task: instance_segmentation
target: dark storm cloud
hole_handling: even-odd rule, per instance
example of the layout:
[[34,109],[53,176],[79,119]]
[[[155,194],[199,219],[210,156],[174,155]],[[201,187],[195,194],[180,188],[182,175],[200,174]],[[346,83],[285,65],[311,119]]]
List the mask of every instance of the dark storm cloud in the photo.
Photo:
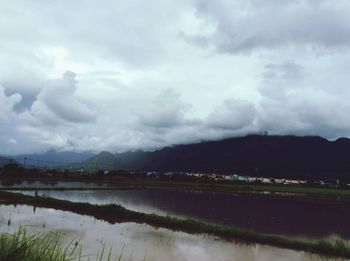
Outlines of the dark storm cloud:
[[249,53],[256,50],[275,49],[286,47],[302,47],[331,49],[346,48],[350,47],[350,23],[349,8],[348,4],[341,1],[310,1],[306,0],[302,1],[292,1],[282,4],[277,1],[248,1],[244,2],[226,1],[221,1],[212,2],[204,1],[198,1],[197,6],[197,14],[201,19],[210,21],[214,24],[215,28],[212,33],[205,35],[186,35],[186,39],[190,42],[196,43],[202,46],[213,46],[218,52],[227,53]]
[[41,82],[35,80],[33,81],[28,79],[20,79],[16,78],[18,79],[9,79],[7,82],[5,79],[2,83],[6,96],[10,96],[14,94],[20,94],[22,98],[20,102],[15,105],[14,108],[17,111],[23,111],[30,108],[36,99],[37,96],[40,92]]
[[3,86],[5,94],[8,96],[15,94],[19,94],[21,97],[21,101],[14,106],[14,109],[18,112],[24,111],[30,109],[30,108],[36,99],[37,96],[40,92],[43,87],[43,83],[47,77],[46,75],[41,75],[38,71],[31,69],[27,67],[18,65],[11,68],[11,66],[7,67],[7,69],[2,68],[0,71],[0,84]]

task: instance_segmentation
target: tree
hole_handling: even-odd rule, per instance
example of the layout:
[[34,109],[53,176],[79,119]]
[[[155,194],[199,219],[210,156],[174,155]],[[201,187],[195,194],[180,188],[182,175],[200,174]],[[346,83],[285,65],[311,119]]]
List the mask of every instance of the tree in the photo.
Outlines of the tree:
[[23,171],[25,169],[16,162],[11,162],[3,166],[3,174],[6,175],[20,175]]

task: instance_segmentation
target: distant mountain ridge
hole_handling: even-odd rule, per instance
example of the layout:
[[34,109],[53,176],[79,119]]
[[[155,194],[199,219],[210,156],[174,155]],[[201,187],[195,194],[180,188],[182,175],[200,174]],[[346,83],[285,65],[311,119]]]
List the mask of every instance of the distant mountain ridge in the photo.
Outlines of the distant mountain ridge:
[[12,161],[13,161],[13,159],[6,157],[0,156],[0,167],[1,167],[7,164]]
[[115,155],[109,152],[105,151],[103,151],[84,161],[75,163],[69,166],[68,168],[72,168],[75,169],[79,168],[83,168],[87,170],[111,169],[118,169],[119,167],[116,161]]
[[217,141],[213,141],[168,147],[152,152],[139,151],[113,154],[108,152],[104,152],[80,163],[84,165],[92,162],[100,168],[107,168],[146,171],[150,170],[163,171],[185,171],[211,173],[236,173],[244,175],[270,176],[275,177],[281,176],[340,177],[350,177],[350,138],[340,138],[334,142],[317,136],[272,136],[250,135],[250,136],[231,138]]
[[23,165],[24,162],[28,165],[39,167],[45,166],[52,167],[60,166],[74,163],[83,161],[90,158],[94,156],[95,154],[91,152],[82,152],[66,151],[62,151],[50,150],[46,152],[39,154],[24,154],[11,157],[16,160]]

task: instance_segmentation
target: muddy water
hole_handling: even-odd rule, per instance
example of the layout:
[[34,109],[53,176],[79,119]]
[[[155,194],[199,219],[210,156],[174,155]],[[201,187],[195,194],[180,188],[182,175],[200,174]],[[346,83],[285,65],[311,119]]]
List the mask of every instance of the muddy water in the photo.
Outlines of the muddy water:
[[318,260],[318,256],[312,256],[303,252],[299,252],[271,247],[258,245],[245,246],[219,240],[213,237],[174,232],[164,229],[156,229],[147,225],[140,225],[132,223],[125,223],[112,225],[87,216],[83,216],[67,212],[48,209],[35,208],[27,206],[0,206],[0,232],[11,232],[15,231],[20,227],[25,227],[30,233],[59,233],[63,245],[67,245],[73,239],[77,240],[82,248],[85,259],[95,260],[98,251],[103,243],[108,251],[112,245],[114,257],[119,257],[122,253],[122,260],[163,260],[248,260],[257,260],[261,261],[268,260]]
[[[239,195],[223,193],[201,192],[169,191],[131,190],[109,191],[98,190],[96,191],[39,191],[39,195],[43,195],[56,198],[78,202],[88,202],[94,204],[119,204],[129,209],[149,213],[155,213],[163,215],[167,214],[181,216],[191,217],[213,223],[227,224],[243,228],[252,229],[261,232],[299,237],[316,238],[322,238],[331,236],[336,234],[345,239],[350,239],[350,228],[349,224],[350,216],[350,207],[346,204],[338,204],[288,198],[276,198],[260,195]],[[30,194],[34,193],[29,191],[22,193]]]

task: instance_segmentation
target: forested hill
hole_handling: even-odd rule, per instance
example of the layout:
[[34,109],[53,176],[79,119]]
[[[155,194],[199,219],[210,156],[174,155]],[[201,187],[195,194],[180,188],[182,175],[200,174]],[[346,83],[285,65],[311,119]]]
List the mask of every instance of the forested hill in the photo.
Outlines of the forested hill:
[[[335,141],[329,141],[323,138],[315,136],[269,136],[252,135],[244,137],[232,138],[216,141],[211,141],[193,144],[183,145],[177,145],[172,147],[168,147],[152,152],[144,152],[140,151],[114,154],[114,168],[133,170],[184,171],[224,173],[237,173],[245,175],[278,176],[308,176],[323,177],[327,176],[334,177],[341,177],[345,176],[350,177],[350,140],[346,138],[340,138]],[[102,168],[104,164],[102,161],[97,163]],[[111,157],[108,158],[109,166],[111,166]]]

